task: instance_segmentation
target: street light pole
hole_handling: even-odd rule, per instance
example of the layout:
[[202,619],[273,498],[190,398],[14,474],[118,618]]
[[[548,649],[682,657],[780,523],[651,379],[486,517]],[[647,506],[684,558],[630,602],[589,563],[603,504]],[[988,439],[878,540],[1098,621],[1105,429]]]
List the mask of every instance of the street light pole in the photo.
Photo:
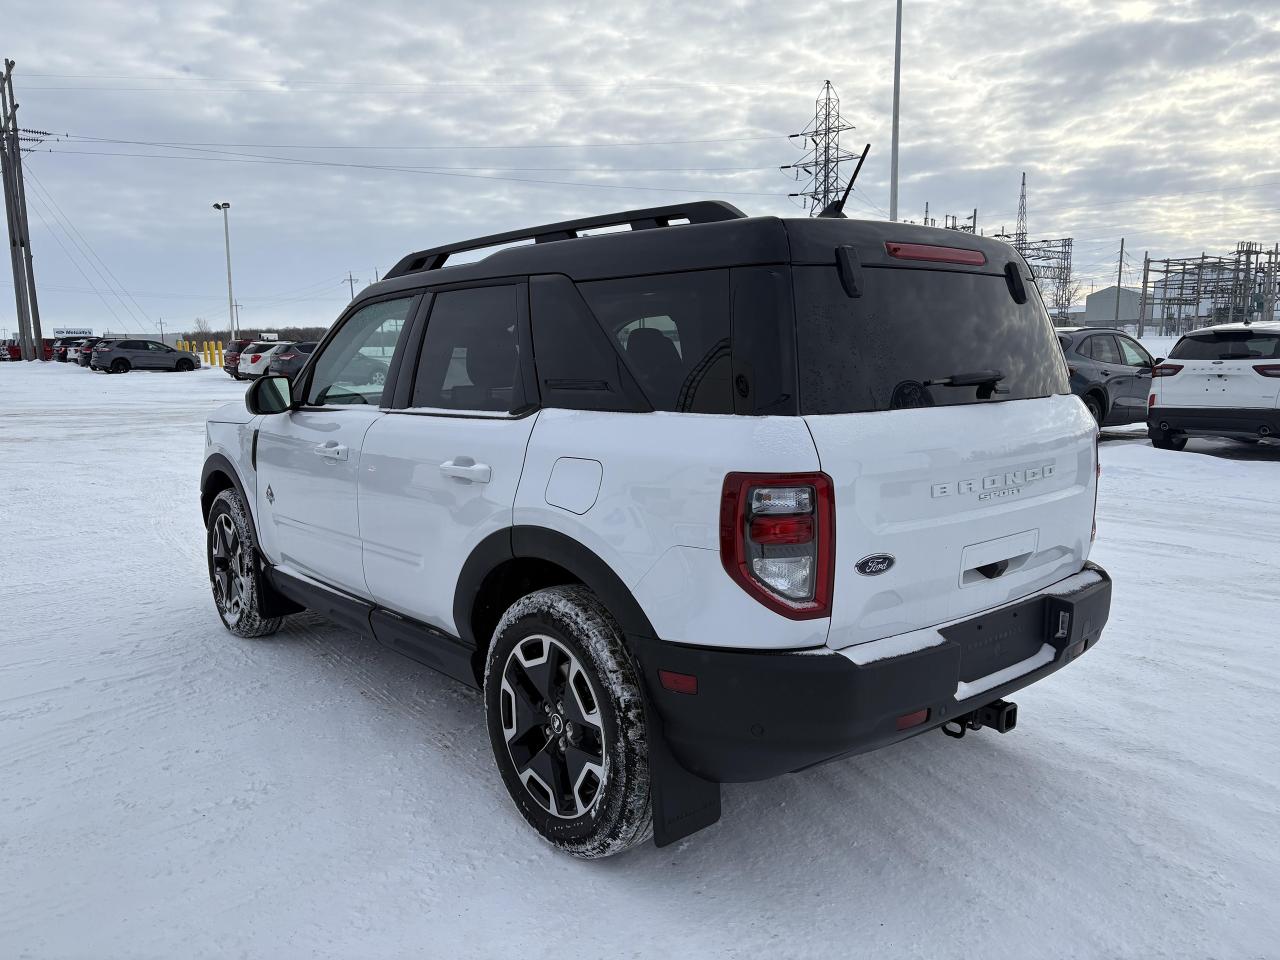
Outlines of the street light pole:
[[896,9],[895,49],[892,118],[891,151],[891,173],[889,211],[890,220],[896,222],[898,218],[899,117],[900,95],[902,16],[902,0],[897,0]]
[[214,210],[219,210],[223,213],[224,221],[224,234],[226,257],[229,315],[229,323],[231,327],[232,339],[238,339],[238,326],[236,322],[236,315],[232,285],[231,258],[230,251],[228,211],[230,207],[230,202],[221,202],[212,204]]

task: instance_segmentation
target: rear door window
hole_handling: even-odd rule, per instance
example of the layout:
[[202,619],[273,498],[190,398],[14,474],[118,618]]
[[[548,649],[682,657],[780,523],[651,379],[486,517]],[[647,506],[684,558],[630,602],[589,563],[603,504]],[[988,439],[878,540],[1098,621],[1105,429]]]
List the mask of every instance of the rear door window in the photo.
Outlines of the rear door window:
[[1174,347],[1169,356],[1170,360],[1280,359],[1280,334],[1245,330],[1213,331],[1185,336]]
[[1113,336],[1109,335],[1096,335],[1089,338],[1087,345],[1088,355],[1101,363],[1122,364],[1120,353]]
[[620,348],[626,364],[654,410],[702,413],[734,413],[731,389],[730,333],[731,329],[729,272],[724,269],[580,283],[578,287],[600,324]]
[[410,403],[412,407],[479,412],[512,412],[525,405],[519,361],[519,297],[516,285],[499,285],[440,292],[434,298],[418,363]]
[[[802,413],[814,414],[862,412],[1025,399],[1069,392],[1064,356],[1040,299],[1033,295],[1020,305],[1014,300],[1004,275],[865,266],[863,296],[852,299],[844,292],[835,266],[797,266],[793,268]],[[987,372],[999,380],[973,382]]]

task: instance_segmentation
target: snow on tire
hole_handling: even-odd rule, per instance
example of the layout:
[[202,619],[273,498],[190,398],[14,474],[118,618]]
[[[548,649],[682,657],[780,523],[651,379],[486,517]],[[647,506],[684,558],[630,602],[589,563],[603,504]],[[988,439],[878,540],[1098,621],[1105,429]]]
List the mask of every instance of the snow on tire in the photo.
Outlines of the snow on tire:
[[497,766],[516,807],[540,835],[562,851],[587,860],[617,854],[650,838],[652,831],[648,754],[642,695],[637,675],[616,621],[594,594],[579,585],[543,589],[521,598],[506,611],[495,630],[486,661],[484,696],[488,730]]
[[280,617],[266,618],[261,615],[261,592],[256,565],[257,546],[254,530],[246,508],[235,489],[227,489],[218,494],[210,508],[207,526],[207,550],[210,580],[216,609],[226,628],[235,635],[246,638],[262,637],[277,632],[282,622]]

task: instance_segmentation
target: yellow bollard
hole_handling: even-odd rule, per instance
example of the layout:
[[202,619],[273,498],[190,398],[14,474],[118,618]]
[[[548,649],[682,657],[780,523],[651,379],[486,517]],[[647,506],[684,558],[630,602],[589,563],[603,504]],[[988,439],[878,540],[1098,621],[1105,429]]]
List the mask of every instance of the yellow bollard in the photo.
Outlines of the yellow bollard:
[[216,344],[216,355],[215,353],[216,366],[221,367],[223,366],[223,342],[219,340]]
[[212,350],[211,343],[206,341],[203,345],[204,365],[212,365]]

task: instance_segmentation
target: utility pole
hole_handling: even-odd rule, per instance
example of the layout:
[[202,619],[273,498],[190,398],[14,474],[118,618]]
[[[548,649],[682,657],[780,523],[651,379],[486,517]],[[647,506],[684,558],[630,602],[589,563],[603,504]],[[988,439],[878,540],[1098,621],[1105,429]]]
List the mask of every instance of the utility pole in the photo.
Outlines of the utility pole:
[[839,139],[842,132],[855,129],[853,125],[844,122],[840,115],[838,94],[828,79],[815,103],[814,117],[804,131],[793,136],[809,144],[804,158],[798,163],[781,166],[782,171],[794,171],[793,176],[798,180],[802,172],[808,179],[805,190],[788,196],[807,198],[810,216],[817,216],[835,202],[842,200],[843,191],[839,175],[839,162],[859,159],[855,155],[841,149]]
[[232,339],[236,339],[238,335],[238,330],[232,284],[231,260],[229,234],[229,220],[228,213],[230,206],[230,202],[217,202],[212,205],[213,209],[222,211],[224,220],[224,235],[226,255],[226,266],[228,291],[229,321],[231,325]]
[[42,336],[35,282],[21,162],[23,131],[18,127],[16,99],[14,95],[12,77],[15,61],[5,59],[5,72],[0,79],[0,167],[3,173],[3,184],[19,330],[23,358],[27,360],[44,359]]
[[1147,303],[1147,290],[1150,266],[1149,251],[1144,251],[1144,258],[1142,288],[1140,296],[1139,312],[1137,330],[1137,336],[1140,340],[1144,333],[1146,307]]
[[344,280],[349,284],[351,300],[354,300],[354,284],[359,281],[354,278],[349,270],[348,277]]
[[1115,310],[1114,319],[1114,325],[1118,327],[1120,304],[1120,295],[1125,241],[1122,236],[1120,243],[1120,249],[1118,261],[1116,288]]
[[232,339],[236,339],[241,328],[240,311],[242,306],[237,300],[234,304],[235,330],[234,328]]
[[897,0],[896,11],[893,97],[892,114],[891,161],[889,215],[890,221],[897,222],[898,198],[899,135],[901,56],[902,15],[902,0]]
[[161,344],[165,342],[164,337],[164,326],[162,317],[158,317],[157,322],[159,327]]

